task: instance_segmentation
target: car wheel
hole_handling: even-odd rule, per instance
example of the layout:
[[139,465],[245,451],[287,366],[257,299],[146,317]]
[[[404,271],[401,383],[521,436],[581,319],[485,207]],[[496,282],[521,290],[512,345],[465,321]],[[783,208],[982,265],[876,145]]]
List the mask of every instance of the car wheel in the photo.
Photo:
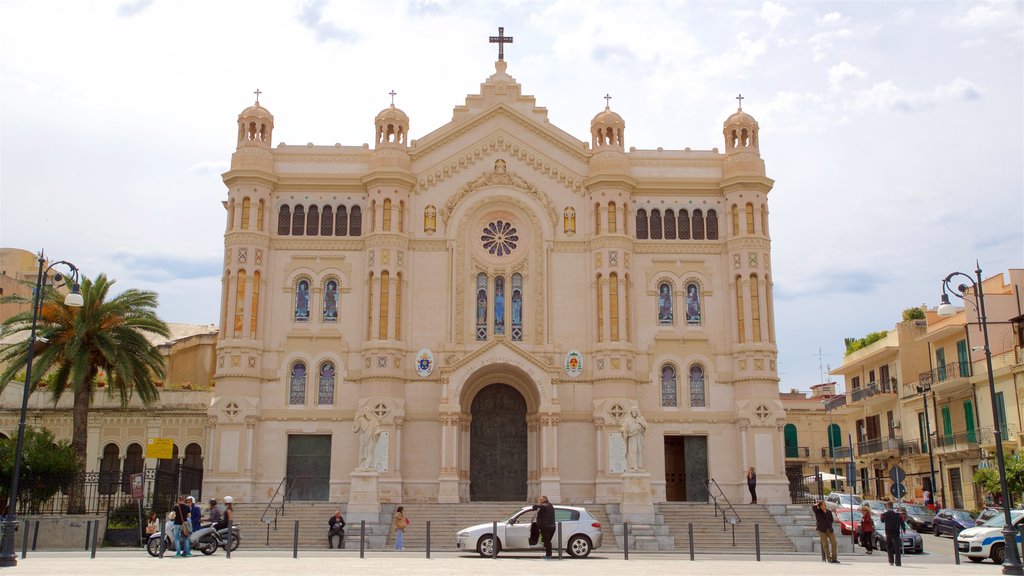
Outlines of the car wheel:
[[569,555],[575,558],[584,558],[588,557],[592,550],[592,544],[589,538],[584,535],[574,535],[568,542],[567,548]]
[[[478,540],[476,548],[478,553],[483,557],[490,557],[496,553],[500,553],[501,549],[500,541],[498,541],[490,534],[485,534]],[[494,547],[498,547],[495,553]]]
[[975,563],[979,563],[983,561],[985,559],[984,558],[972,556],[968,556],[968,558],[971,562]]
[[992,544],[991,558],[995,564],[1003,565],[1005,552],[1003,543]]
[[882,551],[886,551],[886,548],[885,539],[883,538],[876,537],[875,542],[875,546],[878,550]]
[[942,531],[938,525],[933,525],[933,533],[936,537],[940,537],[942,535]]

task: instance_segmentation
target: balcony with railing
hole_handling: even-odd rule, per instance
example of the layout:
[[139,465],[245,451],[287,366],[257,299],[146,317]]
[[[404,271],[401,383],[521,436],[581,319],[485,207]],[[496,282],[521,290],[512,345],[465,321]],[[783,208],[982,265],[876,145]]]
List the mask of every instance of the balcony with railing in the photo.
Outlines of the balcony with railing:
[[862,456],[879,454],[880,455],[888,452],[899,453],[902,438],[894,437],[887,437],[885,438],[879,438],[869,439],[859,442],[857,448],[858,455]]
[[919,442],[912,440],[904,440],[900,439],[897,444],[899,456],[902,457],[917,455],[922,453],[921,446]]
[[891,378],[887,382],[871,382],[864,386],[852,389],[849,395],[849,403],[855,403],[865,401],[869,399],[876,400],[883,400],[894,397],[898,393],[897,378]]
[[821,448],[821,456],[823,460],[830,459],[842,460],[849,459],[852,453],[852,448],[848,446],[835,446],[831,454],[828,447]]
[[980,447],[979,439],[981,436],[979,429],[971,429],[947,434],[943,433],[937,433],[932,444],[937,452],[950,453],[964,451],[975,450]]
[[[1002,441],[1005,449],[1008,442],[1012,446],[1018,444],[1018,430],[1016,424],[1010,423],[1008,424],[1004,423],[999,428]],[[978,428],[978,444],[982,447],[986,447],[994,449],[995,443],[995,427],[989,426]]]
[[809,459],[810,455],[810,447],[791,446],[787,445],[785,448],[785,458],[790,459]]
[[920,373],[918,385],[926,389],[945,384],[952,384],[959,380],[962,384],[966,385],[971,374],[971,364],[968,362],[951,362],[937,367],[930,371]]

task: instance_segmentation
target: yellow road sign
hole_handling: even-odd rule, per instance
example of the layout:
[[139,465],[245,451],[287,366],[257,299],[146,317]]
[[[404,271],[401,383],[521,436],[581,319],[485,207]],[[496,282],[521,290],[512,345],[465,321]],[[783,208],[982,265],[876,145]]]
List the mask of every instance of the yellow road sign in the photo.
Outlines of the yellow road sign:
[[169,459],[173,458],[173,440],[170,438],[149,438],[147,442],[146,458]]

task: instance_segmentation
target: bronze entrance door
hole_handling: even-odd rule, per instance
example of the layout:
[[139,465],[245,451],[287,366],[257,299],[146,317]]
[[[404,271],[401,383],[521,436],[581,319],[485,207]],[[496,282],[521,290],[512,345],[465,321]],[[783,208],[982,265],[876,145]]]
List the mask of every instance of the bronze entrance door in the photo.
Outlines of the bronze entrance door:
[[664,441],[665,464],[666,498],[669,501],[707,502],[709,496],[707,487],[708,471],[707,438],[703,436],[665,436]]
[[288,435],[287,461],[288,499],[304,501],[327,501],[329,497],[330,465],[331,459],[331,435]]
[[471,408],[472,417],[470,435],[470,501],[522,501],[527,499],[527,448],[526,401],[514,387],[504,384],[492,384],[480,391],[472,401]]

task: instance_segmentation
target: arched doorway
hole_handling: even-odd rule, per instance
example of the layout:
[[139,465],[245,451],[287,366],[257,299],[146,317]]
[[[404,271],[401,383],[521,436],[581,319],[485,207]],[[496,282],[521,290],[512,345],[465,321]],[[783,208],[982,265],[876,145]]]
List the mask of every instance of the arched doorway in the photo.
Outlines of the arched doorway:
[[527,405],[523,395],[510,385],[498,383],[486,386],[476,395],[471,404],[470,457],[470,501],[522,501],[527,499]]

